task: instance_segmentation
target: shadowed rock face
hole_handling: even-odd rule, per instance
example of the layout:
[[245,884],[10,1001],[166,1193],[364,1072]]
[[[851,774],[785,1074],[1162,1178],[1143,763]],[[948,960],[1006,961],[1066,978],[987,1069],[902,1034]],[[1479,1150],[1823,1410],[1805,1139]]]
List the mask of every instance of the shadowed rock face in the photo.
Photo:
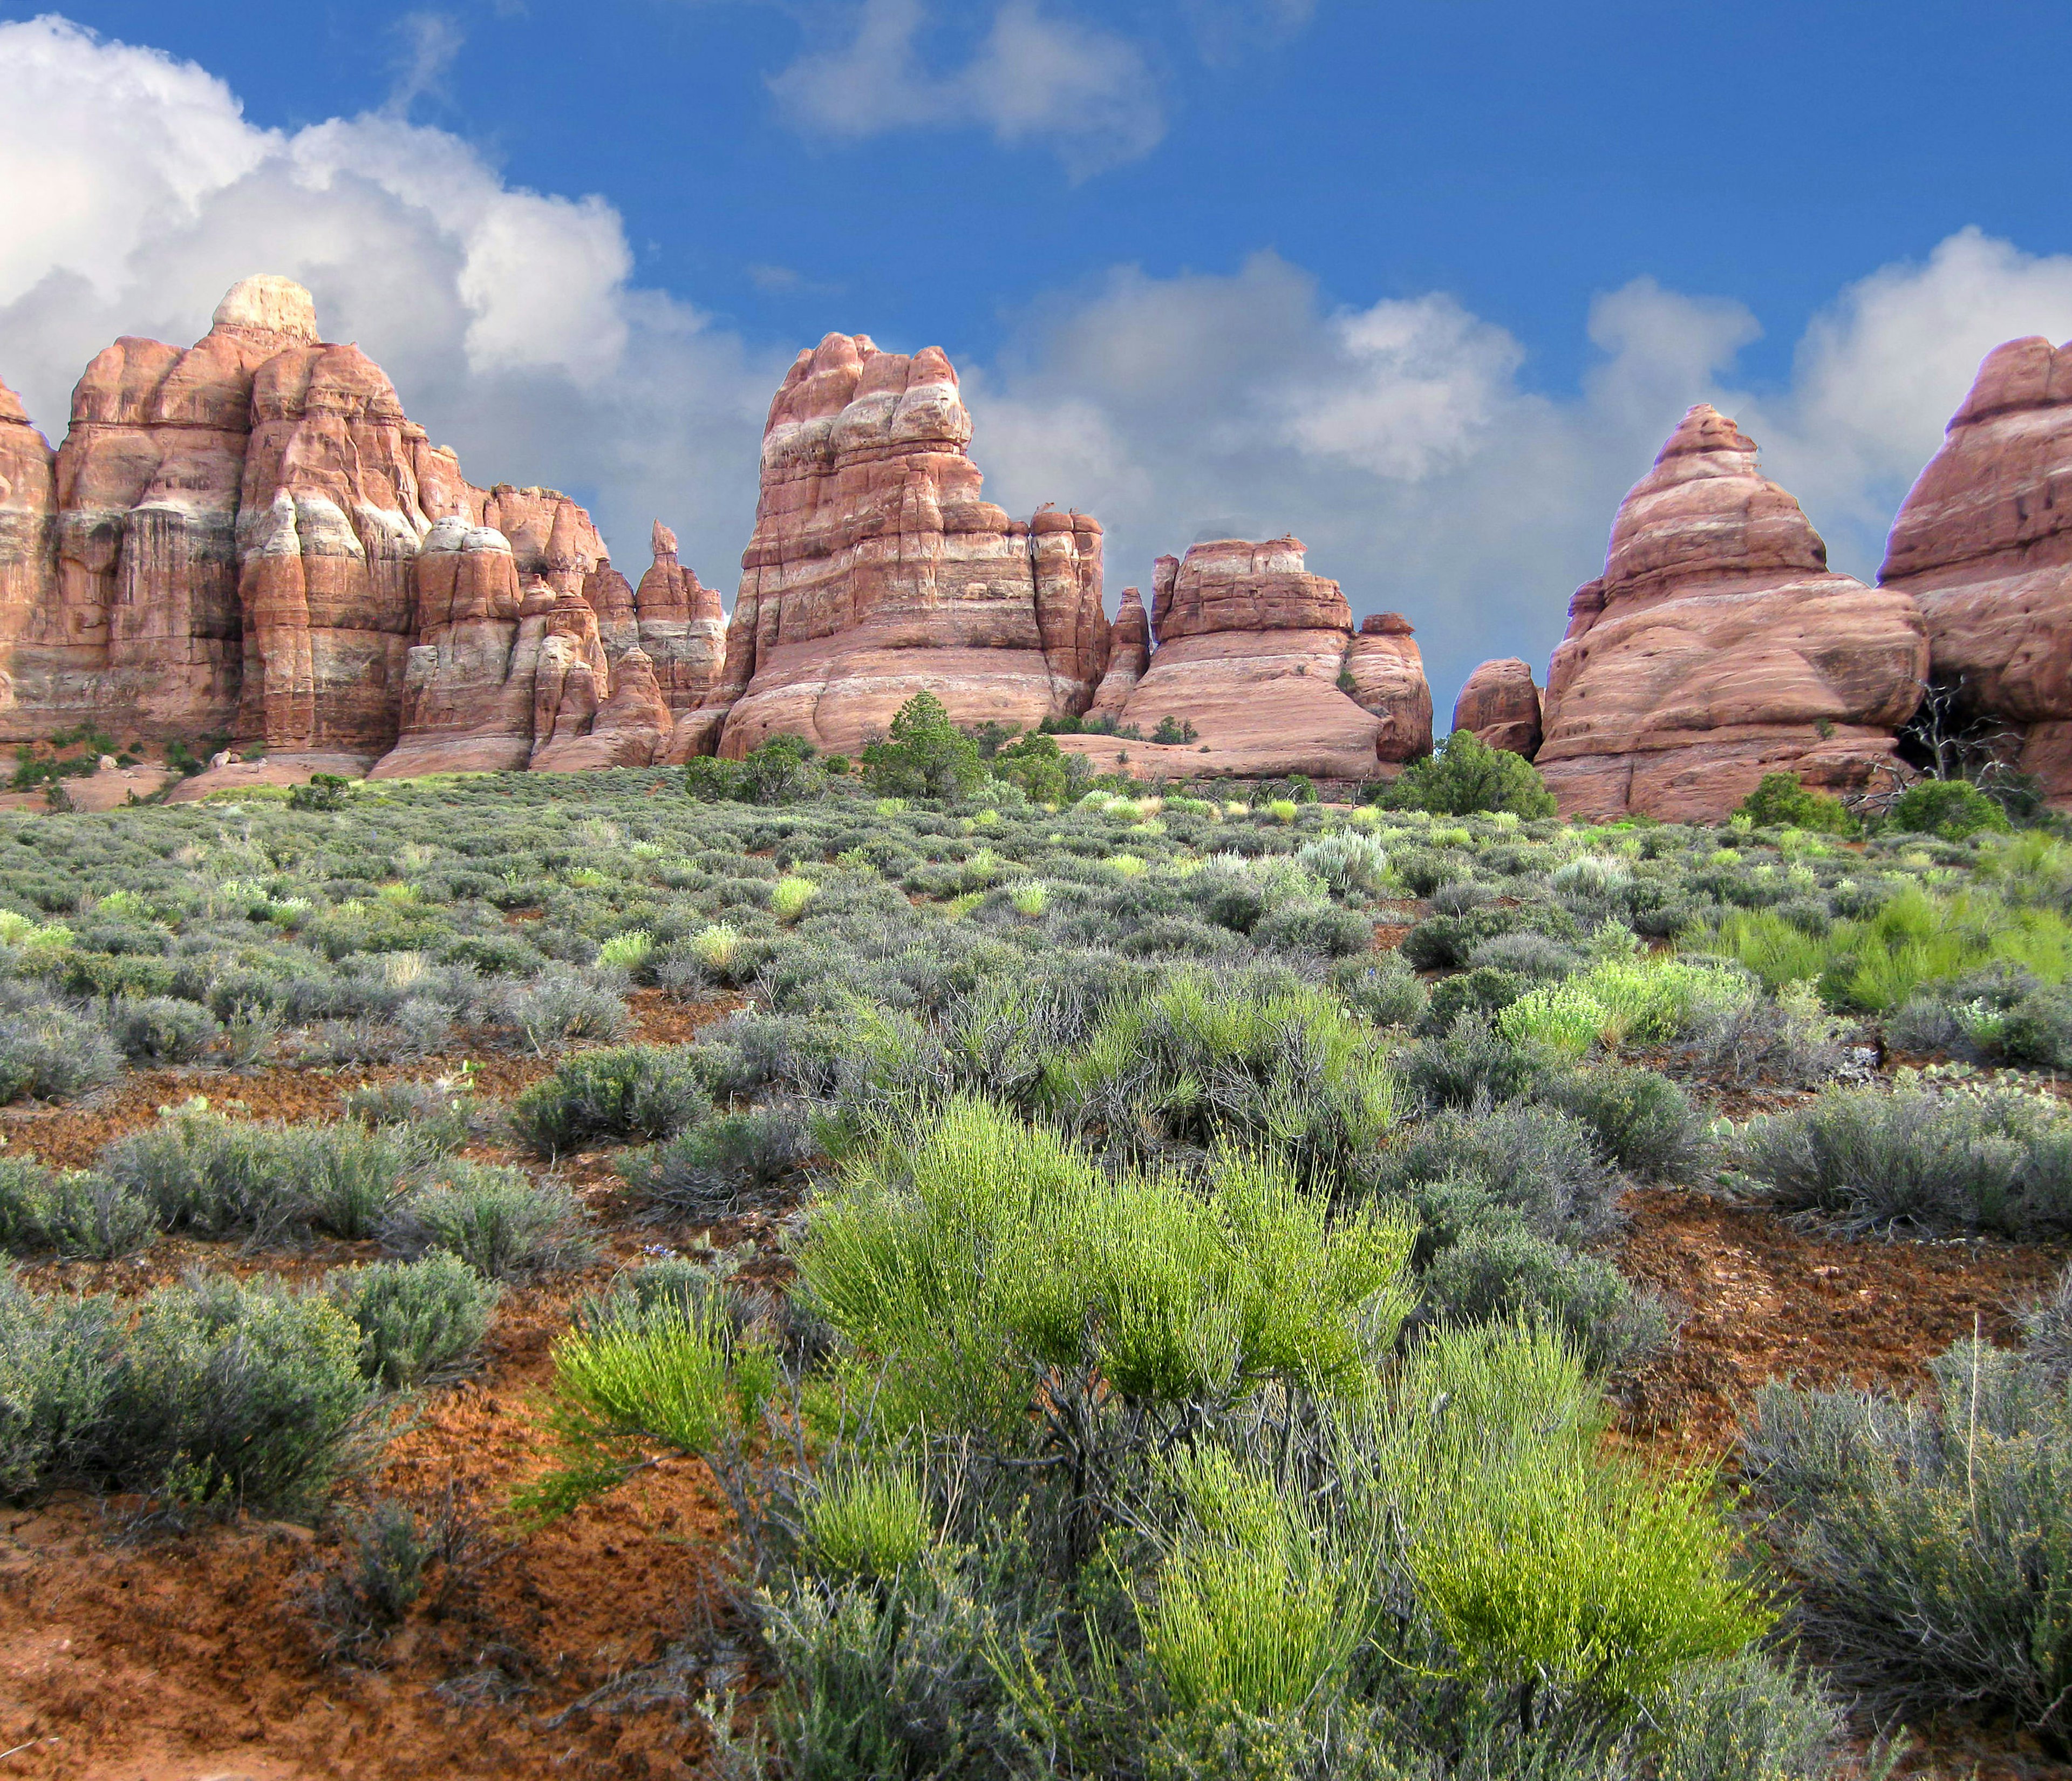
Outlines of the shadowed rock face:
[[1538,765],[1565,813],[1596,815],[1637,810],[1667,820],[1719,820],[1770,771],[1790,771],[1814,786],[1837,790],[1860,783],[1895,760],[1893,731],[1917,706],[1929,652],[1920,616],[1910,596],[1826,571],[1826,548],[1794,500],[1757,471],[1755,446],[1728,417],[1704,405],[1692,409],[1616,516],[1604,577],[1578,590],[1549,673]]
[[2009,727],[2021,768],[2040,775],[2054,801],[2072,800],[2072,343],[2054,349],[2046,339],[2033,337],[2003,343],[1984,359],[1970,393],[1948,425],[1944,444],[1917,480],[1896,518],[1880,580],[1917,599],[1926,627],[1934,677],[1962,684],[1964,704]]
[[[0,385],[0,740],[30,740],[88,720],[135,740],[189,741],[227,731],[243,747],[264,743],[275,778],[317,769],[400,771],[652,759],[667,736],[670,712],[694,706],[717,680],[723,629],[717,600],[676,561],[674,539],[657,528],[658,559],[636,594],[611,568],[589,515],[556,490],[468,483],[454,457],[409,421],[388,380],[358,348],[323,342],[308,293],[287,279],[260,276],[234,286],[193,348],[124,338],[97,356],[75,390],[69,432],[55,455]],[[585,751],[574,746],[600,728],[610,739]]]
[[764,436],[757,518],[726,644],[724,672],[705,705],[726,713],[719,751],[737,758],[774,733],[796,732],[824,750],[851,752],[885,730],[902,704],[923,689],[935,694],[960,724],[996,720],[1020,727],[1087,708],[1106,664],[1108,635],[1101,602],[1101,529],[1089,517],[1046,508],[1025,524],[980,498],[981,474],[966,453],[972,429],[950,362],[937,348],[911,356],[880,352],[867,337],[833,334],[797,358],[772,404]]
[[1529,664],[1517,657],[1483,662],[1472,672],[1457,699],[1449,732],[1468,730],[1490,747],[1533,758],[1541,743],[1542,717],[1540,693]]
[[[1081,740],[1073,746],[1104,763],[1119,751],[1149,772],[1276,775],[1299,772],[1321,778],[1364,779],[1430,746],[1430,698],[1409,625],[1392,614],[1367,620],[1356,636],[1349,606],[1338,583],[1307,572],[1302,542],[1286,537],[1260,542],[1227,539],[1193,545],[1182,559],[1161,557],[1155,566],[1152,623],[1157,642],[1144,670],[1112,714],[1149,737],[1166,717],[1196,729],[1195,741],[1169,747]],[[1105,684],[1100,698],[1105,715],[1110,696]]]

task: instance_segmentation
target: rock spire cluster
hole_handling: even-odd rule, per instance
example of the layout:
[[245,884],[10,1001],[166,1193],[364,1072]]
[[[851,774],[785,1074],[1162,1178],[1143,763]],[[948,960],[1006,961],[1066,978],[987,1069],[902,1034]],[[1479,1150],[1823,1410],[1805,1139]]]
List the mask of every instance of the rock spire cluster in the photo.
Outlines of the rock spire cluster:
[[0,741],[31,741],[84,722],[149,742],[221,738],[267,756],[269,777],[296,778],[314,770],[400,772],[649,760],[717,679],[718,603],[668,554],[633,592],[611,566],[583,508],[553,489],[470,484],[454,457],[409,420],[386,376],[358,347],[323,341],[310,293],[286,278],[261,275],[233,286],[191,348],[126,336],[98,354],[75,389],[68,434],[54,453],[0,385]]

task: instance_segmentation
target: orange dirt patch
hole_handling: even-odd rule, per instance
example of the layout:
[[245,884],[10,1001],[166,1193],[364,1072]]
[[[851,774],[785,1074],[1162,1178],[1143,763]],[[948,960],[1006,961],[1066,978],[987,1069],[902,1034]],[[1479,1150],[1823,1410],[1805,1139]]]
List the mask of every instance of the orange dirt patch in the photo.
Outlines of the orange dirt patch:
[[1927,1360],[1978,1327],[1991,1340],[2012,1343],[2017,1333],[2012,1308],[2040,1293],[2058,1273],[2072,1248],[1993,1241],[1847,1238],[1803,1227],[1766,1209],[1678,1188],[1630,1191],[1622,1203],[1631,1223],[1616,1261],[1626,1275],[1659,1289],[1683,1320],[1671,1346],[1623,1384],[1625,1433],[1652,1450],[1684,1458],[1724,1454],[1759,1385],[1773,1380],[1911,1388],[1926,1381]]

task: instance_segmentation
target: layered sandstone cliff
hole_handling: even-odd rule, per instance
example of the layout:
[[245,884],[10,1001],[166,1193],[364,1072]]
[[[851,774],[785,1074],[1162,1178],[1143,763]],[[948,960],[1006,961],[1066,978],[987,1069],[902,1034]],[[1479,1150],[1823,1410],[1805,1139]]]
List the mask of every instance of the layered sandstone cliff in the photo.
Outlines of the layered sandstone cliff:
[[1539,767],[1565,813],[1599,815],[1638,810],[1667,820],[1716,820],[1727,815],[1767,771],[1788,771],[1814,787],[1835,790],[1859,784],[1896,762],[1893,732],[1914,710],[1928,664],[1928,641],[1912,597],[1827,571],[1824,545],[1790,495],[1759,475],[1754,446],[1729,419],[1703,405],[1692,409],[1618,512],[1603,578],[1579,590],[1548,674]]
[[1457,697],[1449,731],[1470,730],[1489,747],[1533,759],[1540,745],[1543,733],[1540,693],[1529,664],[1516,657],[1482,662],[1472,673]]
[[981,474],[966,452],[972,432],[953,368],[939,348],[910,356],[882,352],[866,337],[832,334],[796,360],[771,405],[764,435],[758,513],[726,643],[724,668],[699,718],[680,725],[672,756],[718,737],[721,753],[738,758],[775,732],[798,733],[825,751],[851,752],[884,732],[899,706],[923,689],[936,695],[960,723],[997,721],[1020,729],[1087,709],[1106,664],[1108,633],[1101,601],[1101,529],[1088,516],[1045,508],[1024,524],[980,498]]
[[1881,582],[1914,596],[1926,624],[1934,679],[1955,689],[1964,714],[2006,726],[2008,751],[2021,770],[2038,775],[2053,800],[2072,800],[2072,343],[2054,349],[2045,338],[2033,337],[2004,343],[1984,359],[1971,392],[1949,423],[1944,443],[1907,495],[1890,535]]
[[646,762],[661,749],[675,713],[696,705],[715,683],[724,640],[717,601],[676,561],[674,538],[658,527],[656,560],[636,593],[611,567],[589,514],[553,489],[468,483],[455,458],[409,420],[388,379],[357,347],[323,342],[309,294],[288,280],[262,275],[233,287],[194,348],[125,337],[98,355],[75,389],[68,435],[55,454],[0,385],[0,741],[29,741],[85,722],[146,743],[230,736],[239,750],[266,751],[265,779],[293,779],[315,769],[400,771]]
[[[1305,546],[1293,537],[1260,542],[1227,539],[1191,545],[1183,559],[1158,559],[1150,624],[1157,639],[1147,665],[1111,714],[1149,739],[1166,720],[1195,733],[1185,744],[1110,743],[1086,737],[1071,744],[1105,767],[1124,755],[1135,771],[1176,775],[1284,775],[1293,773],[1336,779],[1368,779],[1429,748],[1431,706],[1420,656],[1408,624],[1393,614],[1369,619],[1355,634],[1349,605],[1338,583],[1306,570]],[[1110,715],[1110,696],[1104,687],[1100,709]]]

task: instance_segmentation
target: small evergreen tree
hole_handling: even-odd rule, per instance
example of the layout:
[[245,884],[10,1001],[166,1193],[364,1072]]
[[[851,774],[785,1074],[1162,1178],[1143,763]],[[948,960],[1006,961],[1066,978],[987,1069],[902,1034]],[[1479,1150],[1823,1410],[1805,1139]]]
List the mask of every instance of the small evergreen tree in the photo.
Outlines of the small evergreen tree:
[[1983,830],[2008,831],[2011,825],[2000,805],[1964,779],[1929,779],[1908,788],[1893,804],[1889,821],[1895,829],[1934,834],[1947,840],[1959,840]]
[[915,694],[894,716],[887,739],[868,744],[861,753],[865,774],[873,788],[882,795],[948,799],[971,794],[989,777],[976,742],[958,730],[939,700],[926,691]]
[[1525,818],[1555,816],[1556,803],[1531,763],[1521,755],[1490,747],[1472,732],[1461,729],[1441,742],[1432,755],[1407,767],[1397,779],[1382,788],[1372,801],[1386,808],[1420,808],[1436,814],[1461,815],[1507,811]]

